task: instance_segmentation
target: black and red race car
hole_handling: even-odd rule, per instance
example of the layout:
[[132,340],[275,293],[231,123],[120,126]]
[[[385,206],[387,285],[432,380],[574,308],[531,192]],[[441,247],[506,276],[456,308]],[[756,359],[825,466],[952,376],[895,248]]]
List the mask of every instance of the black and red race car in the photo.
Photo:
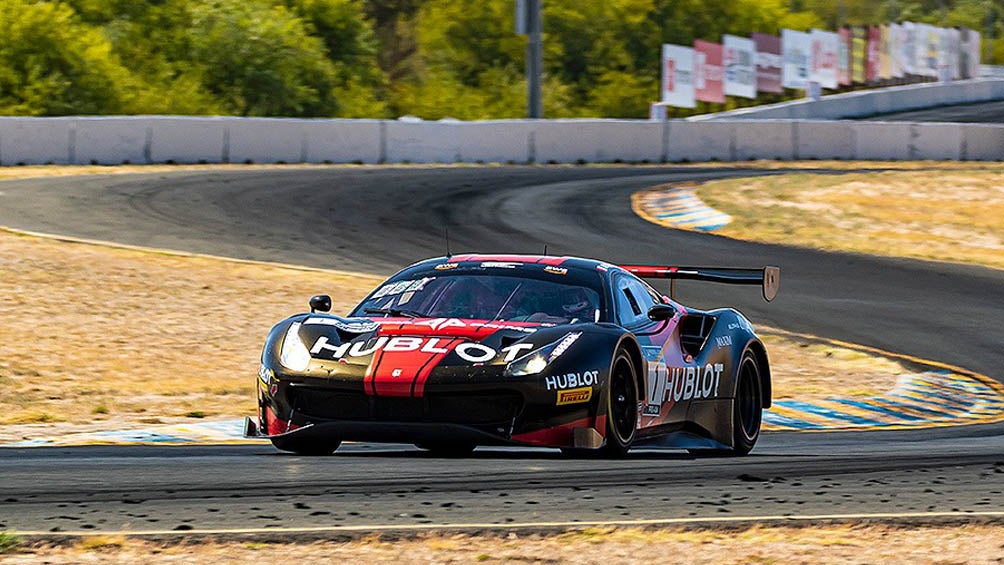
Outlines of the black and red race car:
[[567,452],[624,455],[632,445],[658,445],[729,454],[748,454],[759,437],[762,412],[771,403],[771,380],[767,352],[748,319],[732,308],[703,311],[687,308],[653,289],[643,278],[690,279],[761,286],[766,301],[778,292],[779,268],[732,269],[655,266],[617,266],[596,260],[551,256],[467,254],[429,259],[403,269],[373,291],[346,318],[328,314],[332,302],[326,294],[310,298],[311,312],[291,316],[273,327],[264,346],[258,380],[259,418],[246,420],[245,437],[269,439],[278,449],[303,454],[330,454],[344,441],[409,443],[445,455],[464,455],[479,445],[519,445],[557,447]]

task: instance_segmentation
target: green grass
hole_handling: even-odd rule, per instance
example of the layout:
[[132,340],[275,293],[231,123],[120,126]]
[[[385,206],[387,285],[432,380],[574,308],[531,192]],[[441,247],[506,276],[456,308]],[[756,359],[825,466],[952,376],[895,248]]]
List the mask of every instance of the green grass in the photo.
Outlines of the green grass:
[[12,532],[0,531],[0,554],[12,553],[18,550],[22,543],[21,537]]

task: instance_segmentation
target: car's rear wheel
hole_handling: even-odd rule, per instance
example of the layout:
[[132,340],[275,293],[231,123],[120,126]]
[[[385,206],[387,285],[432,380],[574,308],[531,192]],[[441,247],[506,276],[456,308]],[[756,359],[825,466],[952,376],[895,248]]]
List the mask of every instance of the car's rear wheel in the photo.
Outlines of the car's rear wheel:
[[629,354],[623,349],[618,349],[613,362],[608,386],[607,407],[606,444],[600,449],[603,456],[618,457],[625,455],[630,448],[636,434],[638,413],[638,394],[636,370]]
[[324,456],[333,454],[341,444],[341,440],[306,440],[301,438],[289,437],[277,437],[270,440],[273,446],[280,450],[294,453],[298,455],[311,456]]
[[431,454],[438,457],[464,457],[470,455],[476,447],[475,444],[463,442],[427,442],[414,444],[420,449],[426,450]]
[[761,371],[756,358],[752,351],[747,350],[742,357],[737,375],[736,396],[733,403],[733,449],[713,450],[690,450],[693,454],[698,455],[739,456],[748,454],[756,444],[761,430],[763,406],[763,390],[761,378]]

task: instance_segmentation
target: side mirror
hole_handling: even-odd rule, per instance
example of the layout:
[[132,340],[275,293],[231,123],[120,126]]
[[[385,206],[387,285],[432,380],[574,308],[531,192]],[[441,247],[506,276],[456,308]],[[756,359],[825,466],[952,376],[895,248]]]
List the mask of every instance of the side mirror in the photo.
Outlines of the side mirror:
[[648,311],[648,318],[654,321],[663,321],[671,319],[676,315],[676,311],[674,307],[668,304],[653,304]]
[[309,303],[311,310],[311,314],[317,311],[326,312],[331,311],[332,304],[330,296],[326,295],[316,295],[310,298]]

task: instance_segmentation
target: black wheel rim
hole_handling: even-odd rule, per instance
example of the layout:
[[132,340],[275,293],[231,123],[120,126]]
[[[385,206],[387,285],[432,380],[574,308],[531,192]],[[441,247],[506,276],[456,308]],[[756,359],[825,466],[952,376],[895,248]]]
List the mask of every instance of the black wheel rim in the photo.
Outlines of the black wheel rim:
[[741,428],[747,439],[751,440],[758,436],[762,414],[761,400],[759,394],[758,373],[753,361],[748,359],[743,363],[740,375],[739,388],[737,398]]
[[637,410],[634,378],[630,368],[629,361],[621,357],[617,362],[610,388],[610,417],[613,423],[612,429],[616,433],[621,444],[626,445],[632,437],[636,424]]

